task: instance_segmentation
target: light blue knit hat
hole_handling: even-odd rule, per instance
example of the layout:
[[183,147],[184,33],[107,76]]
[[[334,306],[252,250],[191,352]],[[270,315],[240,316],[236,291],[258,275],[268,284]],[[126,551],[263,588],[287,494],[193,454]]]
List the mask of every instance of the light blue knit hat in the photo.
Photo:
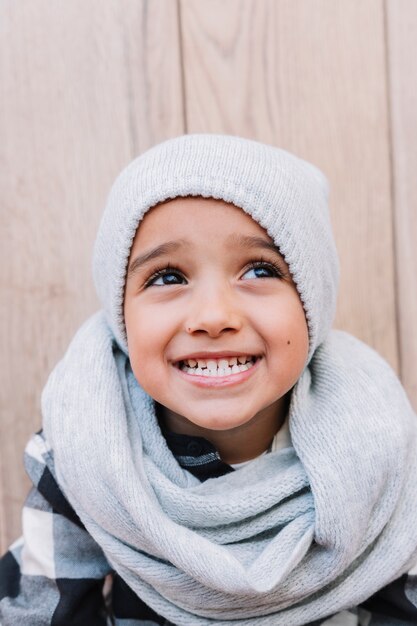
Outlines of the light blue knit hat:
[[335,312],[338,282],[338,260],[330,223],[328,208],[328,183],[322,172],[312,165],[281,149],[239,137],[209,134],[197,134],[181,136],[158,144],[135,159],[123,170],[114,183],[109,195],[96,240],[93,261],[93,273],[97,292],[105,310],[109,324],[120,347],[128,353],[123,311],[124,285],[131,246],[139,223],[149,209],[164,200],[189,195],[221,199],[240,207],[265,229],[279,248],[288,265],[304,307],[309,331],[309,360],[330,329]]

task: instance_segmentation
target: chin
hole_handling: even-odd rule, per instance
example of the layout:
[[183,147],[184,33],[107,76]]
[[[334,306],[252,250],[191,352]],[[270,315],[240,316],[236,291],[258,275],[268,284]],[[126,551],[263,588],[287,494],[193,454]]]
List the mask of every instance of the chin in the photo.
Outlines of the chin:
[[223,419],[218,417],[212,418],[202,419],[201,416],[197,419],[190,418],[186,418],[195,425],[208,430],[218,431],[227,430],[231,430],[240,426],[251,420],[249,419],[243,419],[240,417],[235,419],[231,419],[229,415]]

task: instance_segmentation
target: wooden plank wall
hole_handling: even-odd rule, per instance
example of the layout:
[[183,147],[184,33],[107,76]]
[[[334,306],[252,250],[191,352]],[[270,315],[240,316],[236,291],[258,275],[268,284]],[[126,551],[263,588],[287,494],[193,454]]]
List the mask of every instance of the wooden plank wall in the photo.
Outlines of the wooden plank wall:
[[331,182],[331,210],[341,262],[341,290],[335,327],[345,328],[376,348],[399,373],[417,409],[417,288],[417,213],[415,205],[417,196],[417,3],[413,0],[255,0],[54,0],[0,0],[0,170],[1,204],[0,277],[1,297],[0,544],[2,550],[20,534],[20,509],[29,485],[23,471],[22,454],[27,437],[40,427],[40,393],[50,370],[62,354],[78,325],[98,307],[90,275],[91,249],[105,198],[114,176],[131,158],[154,143],[185,132],[222,132],[241,135],[284,147],[319,165]]

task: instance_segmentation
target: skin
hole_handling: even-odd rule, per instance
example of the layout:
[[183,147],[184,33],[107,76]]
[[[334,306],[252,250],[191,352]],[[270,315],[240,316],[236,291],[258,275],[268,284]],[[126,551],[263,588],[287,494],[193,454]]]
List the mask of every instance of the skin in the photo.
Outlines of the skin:
[[[178,433],[204,437],[213,443],[226,463],[238,463],[254,458],[266,450],[285,419],[291,390],[304,368],[308,352],[308,329],[302,304],[286,263],[277,250],[266,249],[258,243],[252,247],[239,245],[235,237],[257,237],[270,244],[274,243],[264,229],[238,207],[213,198],[187,197],[161,203],[146,214],[138,229],[131,249],[125,291],[124,312],[131,366],[138,382],[156,402],[158,416],[169,429]],[[249,376],[235,384],[200,386],[183,375],[176,365],[181,357],[200,352],[214,352],[231,351],[260,357]],[[138,257],[169,241],[180,245],[138,266]],[[155,272],[168,267],[164,276],[155,276]],[[255,269],[249,264],[259,262]]]

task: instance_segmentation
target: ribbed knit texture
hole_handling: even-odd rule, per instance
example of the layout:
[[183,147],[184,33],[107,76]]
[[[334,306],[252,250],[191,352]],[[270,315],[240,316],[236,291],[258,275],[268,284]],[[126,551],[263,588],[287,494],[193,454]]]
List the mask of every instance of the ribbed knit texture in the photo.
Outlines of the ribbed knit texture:
[[151,399],[140,389],[133,376],[126,356],[117,346],[103,313],[96,314],[79,330],[64,359],[52,373],[43,395],[44,430],[54,454],[57,479],[65,494],[115,570],[148,605],[178,626],[238,625],[298,626],[357,605],[408,570],[417,557],[417,488],[416,419],[401,386],[390,368],[376,353],[351,336],[335,331],[318,347],[292,393],[289,422],[294,447],[262,456],[235,472],[202,483],[177,464],[159,428]]
[[[338,267],[329,221],[326,179],[316,168],[277,148],[234,137],[196,135],[173,139],[150,150],[129,165],[114,183],[99,230],[94,257],[94,277],[104,309],[87,321],[75,336],[66,355],[51,374],[42,398],[44,430],[54,455],[56,477],[67,498],[116,571],[149,606],[178,626],[238,625],[299,626],[357,605],[406,571],[416,559],[417,477],[416,417],[395,374],[375,352],[351,336],[330,329],[336,302]],[[268,231],[284,255],[300,294],[308,323],[310,344],[309,361],[292,392],[288,419],[293,447],[263,455],[236,471],[202,483],[177,464],[160,430],[151,398],[139,387],[130,368],[122,309],[126,267],[133,238],[145,211],[162,200],[191,194],[219,198],[239,206]]]
[[338,280],[338,261],[329,221],[327,181],[322,173],[312,165],[281,149],[238,137],[217,135],[186,135],[159,144],[134,160],[117,178],[110,193],[95,245],[93,271],[97,291],[107,315],[109,323],[121,348],[127,353],[126,335],[123,317],[123,299],[126,271],[130,249],[137,227],[147,210],[162,201],[171,198],[190,195],[216,198],[232,203],[241,208],[265,228],[280,250],[288,264],[304,307],[309,328],[310,346],[309,359],[318,344],[325,338],[333,320],[336,303]]

